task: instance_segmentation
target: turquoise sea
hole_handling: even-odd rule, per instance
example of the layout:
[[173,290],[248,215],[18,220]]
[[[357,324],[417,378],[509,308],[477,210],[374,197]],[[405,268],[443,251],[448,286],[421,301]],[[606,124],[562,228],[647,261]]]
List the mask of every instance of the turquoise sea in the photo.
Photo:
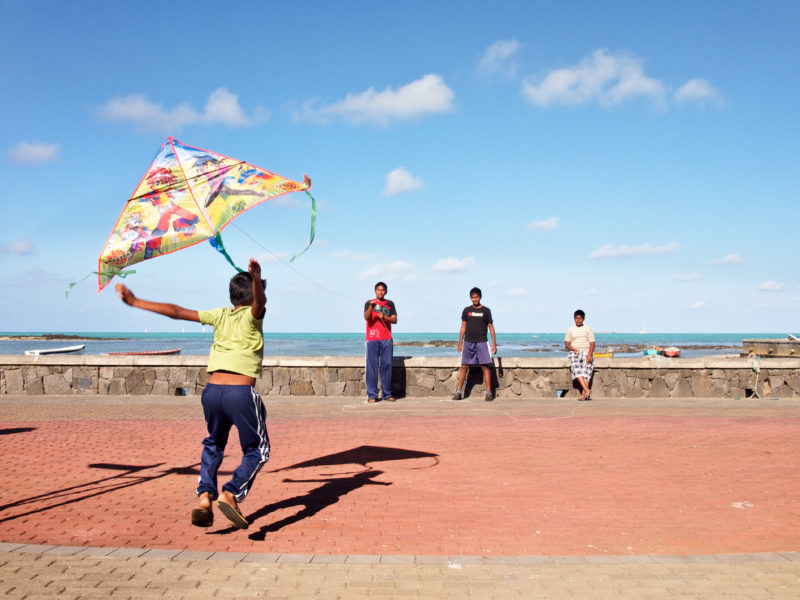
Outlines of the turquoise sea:
[[[85,344],[85,354],[96,355],[114,352],[146,351],[180,348],[182,355],[207,355],[212,342],[213,333],[125,332],[58,332],[59,334],[101,339],[75,340],[0,340],[0,355],[22,355],[25,350],[54,348],[81,343]],[[786,339],[786,334],[764,333],[631,333],[596,332],[597,352],[607,348],[615,350],[615,356],[642,356],[641,347],[656,346],[675,346],[681,349],[681,357],[696,357],[740,353],[742,339]],[[359,356],[364,354],[364,333],[265,333],[265,356]],[[551,333],[498,333],[498,357],[525,357],[564,356],[563,332]],[[456,348],[431,345],[435,341],[457,342],[457,333],[396,333],[394,356],[456,356]],[[1,332],[0,337],[42,335],[53,332]]]

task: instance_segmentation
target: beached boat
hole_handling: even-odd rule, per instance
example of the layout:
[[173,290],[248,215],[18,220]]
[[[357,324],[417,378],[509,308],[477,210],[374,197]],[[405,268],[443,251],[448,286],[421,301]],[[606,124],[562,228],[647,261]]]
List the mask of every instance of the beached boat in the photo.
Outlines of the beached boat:
[[56,348],[52,348],[31,350],[26,350],[24,355],[32,355],[36,356],[41,355],[59,354],[76,353],[82,352],[85,348],[85,344],[76,345]]
[[605,351],[601,352],[594,352],[593,355],[596,358],[610,358],[614,356],[614,352],[612,351]]
[[139,351],[117,352],[107,353],[103,355],[111,356],[134,356],[165,355],[175,355],[180,353],[180,348],[175,348],[173,349],[156,350],[146,351]]
[[661,353],[666,357],[676,358],[680,356],[680,349],[676,347],[669,347],[664,349]]

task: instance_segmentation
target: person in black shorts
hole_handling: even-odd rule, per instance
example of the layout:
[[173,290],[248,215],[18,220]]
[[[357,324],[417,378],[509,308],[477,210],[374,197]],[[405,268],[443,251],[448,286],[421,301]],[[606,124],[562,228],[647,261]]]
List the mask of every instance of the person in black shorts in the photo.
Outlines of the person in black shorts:
[[[479,288],[475,287],[470,290],[471,305],[462,310],[462,322],[459,337],[458,350],[461,354],[461,364],[459,376],[458,388],[453,396],[452,400],[461,400],[463,396],[463,387],[470,365],[480,365],[483,374],[486,390],[485,401],[492,401],[491,376],[489,366],[492,362],[491,356],[497,352],[496,337],[490,308],[481,305],[482,292]],[[488,347],[487,330],[491,333],[492,342],[491,355]]]

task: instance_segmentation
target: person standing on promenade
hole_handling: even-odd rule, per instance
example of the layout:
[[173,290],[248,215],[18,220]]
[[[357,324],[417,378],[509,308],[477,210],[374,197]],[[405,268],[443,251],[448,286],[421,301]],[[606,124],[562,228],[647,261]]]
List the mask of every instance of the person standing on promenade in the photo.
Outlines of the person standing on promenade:
[[565,336],[565,346],[569,353],[568,358],[572,381],[577,380],[582,390],[581,400],[590,400],[590,391],[589,384],[594,370],[593,355],[595,344],[595,337],[592,329],[584,324],[585,314],[581,309],[574,311],[574,320],[575,324],[568,329]]
[[[263,322],[267,301],[265,293],[266,281],[262,279],[260,264],[252,257],[249,262],[249,272],[240,272],[230,280],[229,291],[232,307],[197,311],[166,303],[148,301],[138,298],[123,284],[117,284],[115,289],[122,301],[131,306],[173,318],[197,322],[214,326],[214,342],[210,352],[207,370],[211,375],[201,397],[208,435],[203,441],[198,489],[199,505],[191,512],[191,524],[206,528],[213,524],[212,502],[216,505],[233,526],[240,529],[247,529],[249,523],[241,513],[238,505],[247,495],[257,474],[269,457],[270,447],[266,424],[266,410],[260,395],[254,391],[255,380],[261,377],[263,357]],[[224,485],[219,495],[217,485],[217,476],[232,425],[237,429],[243,456],[230,481]]]
[[[496,336],[490,309],[481,304],[482,294],[479,288],[475,287],[470,290],[470,298],[473,303],[462,310],[462,322],[459,335],[458,350],[461,355],[461,365],[459,375],[458,388],[453,396],[452,400],[462,400],[464,384],[470,365],[480,364],[486,388],[485,401],[492,401],[491,375],[489,366],[492,362],[491,356],[497,352]],[[487,330],[491,333],[492,343],[491,354],[489,352],[487,336]]]
[[382,390],[382,399],[389,402],[395,402],[391,389],[393,351],[393,339],[390,326],[397,323],[397,314],[394,302],[385,298],[388,289],[385,283],[380,281],[374,286],[375,298],[367,301],[364,306],[364,318],[366,322],[366,361],[365,374],[368,402],[373,403],[378,400],[378,375],[380,375],[380,382]]

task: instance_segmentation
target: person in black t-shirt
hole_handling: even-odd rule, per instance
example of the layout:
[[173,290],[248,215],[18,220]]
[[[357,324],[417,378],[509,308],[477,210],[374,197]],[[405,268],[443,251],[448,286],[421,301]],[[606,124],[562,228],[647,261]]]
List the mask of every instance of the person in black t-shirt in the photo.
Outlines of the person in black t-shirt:
[[[496,337],[490,308],[481,305],[482,294],[479,288],[475,287],[470,290],[471,305],[462,310],[462,323],[459,336],[458,350],[461,354],[461,365],[459,376],[458,388],[453,396],[453,400],[461,400],[463,396],[463,387],[470,365],[480,365],[483,374],[486,390],[485,401],[493,400],[491,385],[491,374],[488,366],[492,363],[491,355],[496,353],[497,349]],[[489,353],[487,337],[487,330],[491,333],[492,341],[491,354]]]

